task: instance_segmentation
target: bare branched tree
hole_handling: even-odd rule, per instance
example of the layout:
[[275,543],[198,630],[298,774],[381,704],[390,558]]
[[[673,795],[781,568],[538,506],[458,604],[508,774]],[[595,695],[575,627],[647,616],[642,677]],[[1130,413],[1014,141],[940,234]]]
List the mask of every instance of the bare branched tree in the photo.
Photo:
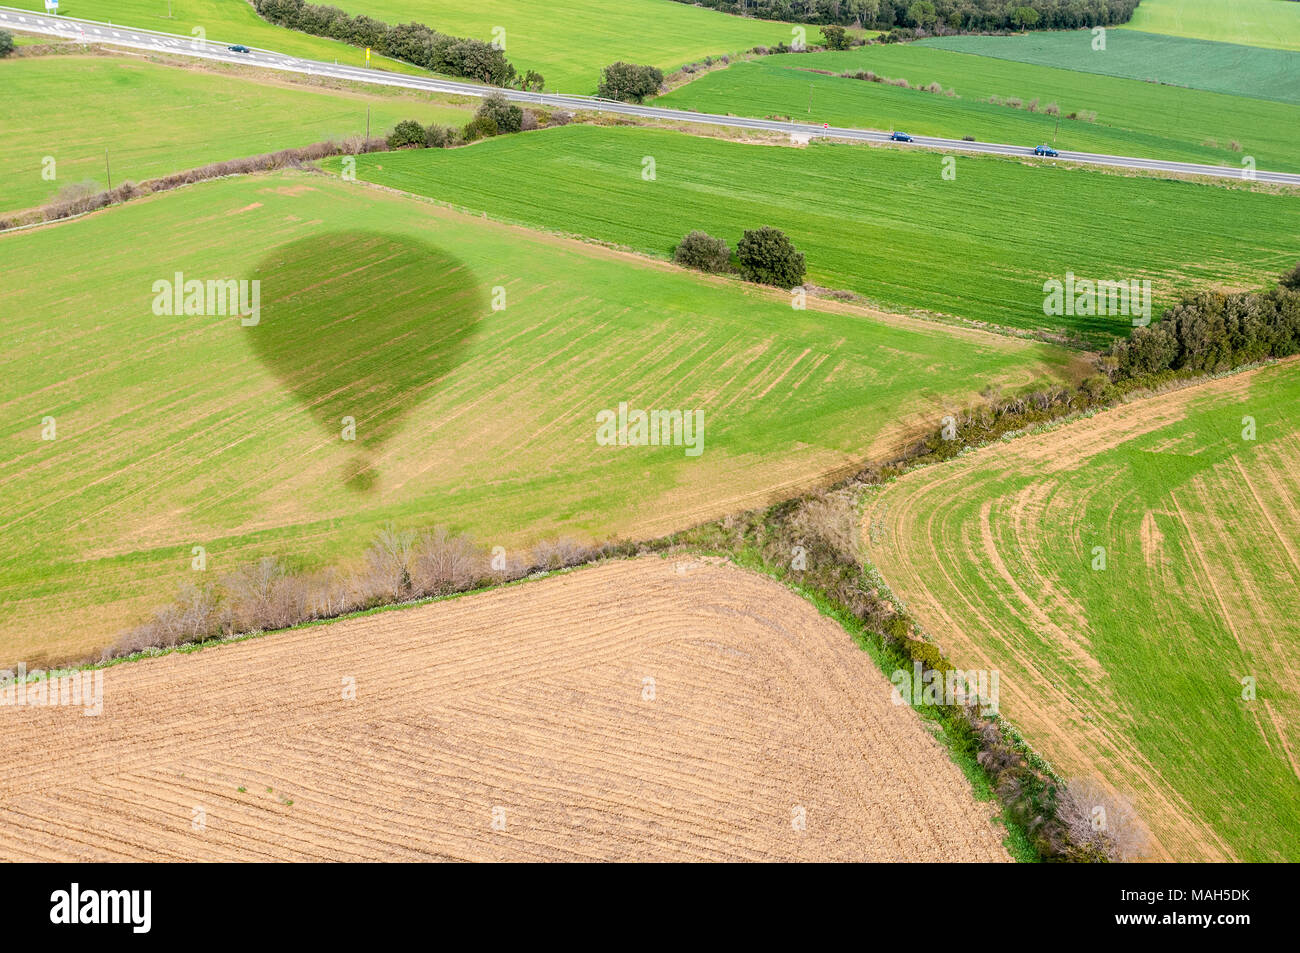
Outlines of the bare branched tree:
[[1149,836],[1130,800],[1089,777],[1069,781],[1060,797],[1057,814],[1076,843],[1096,850],[1113,861],[1133,861],[1145,857],[1149,847]]
[[416,531],[396,528],[391,522],[380,530],[367,553],[367,562],[374,576],[396,600],[411,594],[412,589],[411,566],[413,549],[418,537]]

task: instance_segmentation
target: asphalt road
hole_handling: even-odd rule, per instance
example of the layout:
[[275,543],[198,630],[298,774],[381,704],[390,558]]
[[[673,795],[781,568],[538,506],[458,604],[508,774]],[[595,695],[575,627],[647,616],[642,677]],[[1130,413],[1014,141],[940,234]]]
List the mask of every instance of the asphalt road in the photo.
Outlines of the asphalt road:
[[[220,42],[61,16],[50,16],[0,6],[0,27],[97,43],[248,65],[290,72],[461,95],[480,96],[496,91],[493,87],[427,76],[409,75],[298,58],[254,47],[247,53],[235,53],[226,48],[239,42],[236,38]],[[500,90],[513,101],[573,110],[594,110],[678,122],[870,142],[888,142],[889,132],[709,114],[623,103],[587,96]],[[1273,172],[1149,159],[1063,151],[1057,160],[1046,158],[1043,162],[1064,161],[1095,165],[1295,185],[1300,185],[1300,174]],[[1034,147],[917,136],[910,145],[934,150],[1023,157],[1032,155]]]

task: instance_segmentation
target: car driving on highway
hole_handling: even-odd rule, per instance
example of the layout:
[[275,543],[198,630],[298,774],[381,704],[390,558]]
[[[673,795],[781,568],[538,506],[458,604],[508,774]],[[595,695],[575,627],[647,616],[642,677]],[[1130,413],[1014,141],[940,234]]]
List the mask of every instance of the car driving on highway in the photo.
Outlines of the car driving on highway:
[[901,132],[896,131],[891,133],[890,138],[892,141],[907,142],[913,142],[913,137]]
[[1037,156],[1058,157],[1059,155],[1058,151],[1047,145],[1040,145],[1034,149],[1034,154]]
[[251,49],[243,45],[238,44],[234,45],[228,46],[229,51],[240,53],[247,53],[251,52]]

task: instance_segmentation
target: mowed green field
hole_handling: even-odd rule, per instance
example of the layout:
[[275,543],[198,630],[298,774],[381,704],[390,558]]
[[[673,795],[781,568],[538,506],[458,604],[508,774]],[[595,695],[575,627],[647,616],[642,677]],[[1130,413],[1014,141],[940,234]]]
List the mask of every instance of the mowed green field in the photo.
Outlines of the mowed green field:
[[[419,21],[444,32],[486,40],[503,39],[507,56],[520,72],[533,68],[544,75],[547,89],[570,93],[595,93],[603,67],[619,60],[657,66],[666,72],[709,55],[728,54],[793,40],[791,24],[746,18],[666,0],[485,0],[470,4],[455,0],[341,0],[337,5],[351,13],[362,13],[390,23]],[[805,27],[810,43],[816,39],[816,27]]]
[[[0,213],[34,207],[54,197],[65,185],[90,181],[102,188],[107,184],[106,150],[114,183],[143,180],[213,162],[365,134],[368,109],[372,135],[383,135],[402,119],[461,125],[469,119],[472,107],[454,108],[419,92],[371,93],[324,89],[215,72],[181,69],[126,58],[53,56],[0,62],[0,78],[8,98],[0,126],[0,179],[7,184],[0,197]],[[46,178],[47,156],[53,160],[52,178]]]
[[[852,290],[892,308],[916,308],[1023,329],[1051,328],[1102,341],[1126,332],[1130,321],[1120,317],[1048,317],[1043,314],[1043,282],[1070,272],[1097,279],[1150,278],[1158,305],[1199,284],[1250,287],[1270,279],[1295,262],[1300,228],[1300,198],[983,157],[957,157],[955,180],[944,180],[942,155],[914,150],[823,144],[802,148],[743,144],[660,130],[574,126],[490,140],[465,149],[427,150],[359,157],[357,176],[512,221],[577,234],[665,257],[689,230],[700,228],[735,245],[746,229],[768,224],[784,229],[807,258],[809,279],[819,285]],[[654,160],[654,181],[643,179],[646,158]]]
[[[879,129],[901,129],[909,133],[1034,146],[1047,141],[1060,149],[1186,161],[1240,167],[1243,153],[1254,156],[1258,167],[1284,171],[1300,169],[1300,105],[1245,98],[968,55],[909,44],[864,47],[853,51],[769,56],[710,73],[657,99],[655,105],[762,117],[776,115],[806,122]],[[955,97],[809,71],[816,69],[838,73],[866,70],[921,86],[936,82]],[[991,103],[991,96],[1038,101],[1038,112]],[[1065,119],[1068,114],[1083,111],[1096,112],[1096,122]],[[1043,110],[1055,102],[1063,115],[1058,119]],[[1234,139],[1243,147],[1240,153],[1229,149]]]
[[1143,0],[1126,27],[1133,30],[1300,51],[1300,5],[1290,0]]
[[[61,224],[0,236],[0,487],[5,503],[0,541],[0,658],[32,662],[89,653],[171,596],[179,583],[208,580],[264,554],[301,566],[356,559],[379,526],[452,524],[489,545],[513,547],[560,535],[589,539],[653,535],[784,497],[869,455],[890,453],[987,385],[1013,388],[1080,375],[1076,354],[1043,344],[850,309],[794,311],[786,295],[458,214],[428,203],[315,174],[287,173],[207,182]],[[702,454],[690,457],[683,446],[598,446],[595,415],[627,401],[633,409],[703,411]],[[239,316],[156,314],[154,284],[180,272],[185,280],[260,280],[260,321],[246,327]],[[193,546],[207,548],[207,576],[190,570]],[[355,418],[356,440],[343,440],[344,417]]]
[[[364,50],[336,41],[285,29],[261,19],[246,0],[60,0],[60,15],[116,24],[184,36],[193,36],[195,28],[201,28],[206,39],[215,42],[245,45],[291,55],[355,66],[366,66]],[[372,68],[409,73],[428,73],[423,69],[403,62],[375,56],[371,62]],[[7,6],[44,13],[44,0],[8,0]]]
[[[1048,31],[1012,36],[959,35],[924,39],[908,45],[914,49],[931,48],[1063,69],[1173,85],[1243,97],[1273,100],[1294,104],[1300,103],[1300,58],[1291,52],[1236,44],[1124,30],[1107,31],[1104,50],[1093,48],[1094,38],[1090,30]],[[1109,115],[1108,104],[1096,105],[1097,112]]]
[[872,499],[865,514],[869,558],[958,667],[1000,670],[1001,712],[1067,777],[1092,778],[1132,800],[1154,836],[1152,857],[1181,860],[1300,861],[1300,436],[1294,411],[1300,399],[1300,363],[1293,361],[1145,400],[1042,434],[1012,440],[900,478]]

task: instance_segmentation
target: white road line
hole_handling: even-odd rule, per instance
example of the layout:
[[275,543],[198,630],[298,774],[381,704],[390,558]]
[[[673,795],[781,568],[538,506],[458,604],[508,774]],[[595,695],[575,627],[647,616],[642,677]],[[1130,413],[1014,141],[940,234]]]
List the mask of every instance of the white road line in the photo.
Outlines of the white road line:
[[[252,55],[229,53],[214,41],[191,46],[190,56],[232,63],[253,63],[261,67],[382,85],[480,97],[497,90],[516,102],[601,111],[703,125],[766,130],[784,134],[799,133],[813,137],[879,143],[888,141],[888,133],[875,130],[780,122],[619,103],[592,97],[567,94],[539,94],[489,87],[430,76],[412,75],[291,58],[267,50],[252,51]],[[1244,170],[1231,167],[1062,151],[1060,160],[1084,164],[1300,186],[1300,174],[1258,170],[1251,176]],[[1032,158],[1032,147],[918,136],[914,147],[1021,158]],[[159,44],[189,39],[151,30],[122,28],[122,32],[112,31],[120,46],[153,49]],[[65,23],[76,23],[104,36],[96,22],[64,17],[54,18],[33,16],[31,31],[58,34]],[[0,16],[30,22],[21,12],[10,8]]]

